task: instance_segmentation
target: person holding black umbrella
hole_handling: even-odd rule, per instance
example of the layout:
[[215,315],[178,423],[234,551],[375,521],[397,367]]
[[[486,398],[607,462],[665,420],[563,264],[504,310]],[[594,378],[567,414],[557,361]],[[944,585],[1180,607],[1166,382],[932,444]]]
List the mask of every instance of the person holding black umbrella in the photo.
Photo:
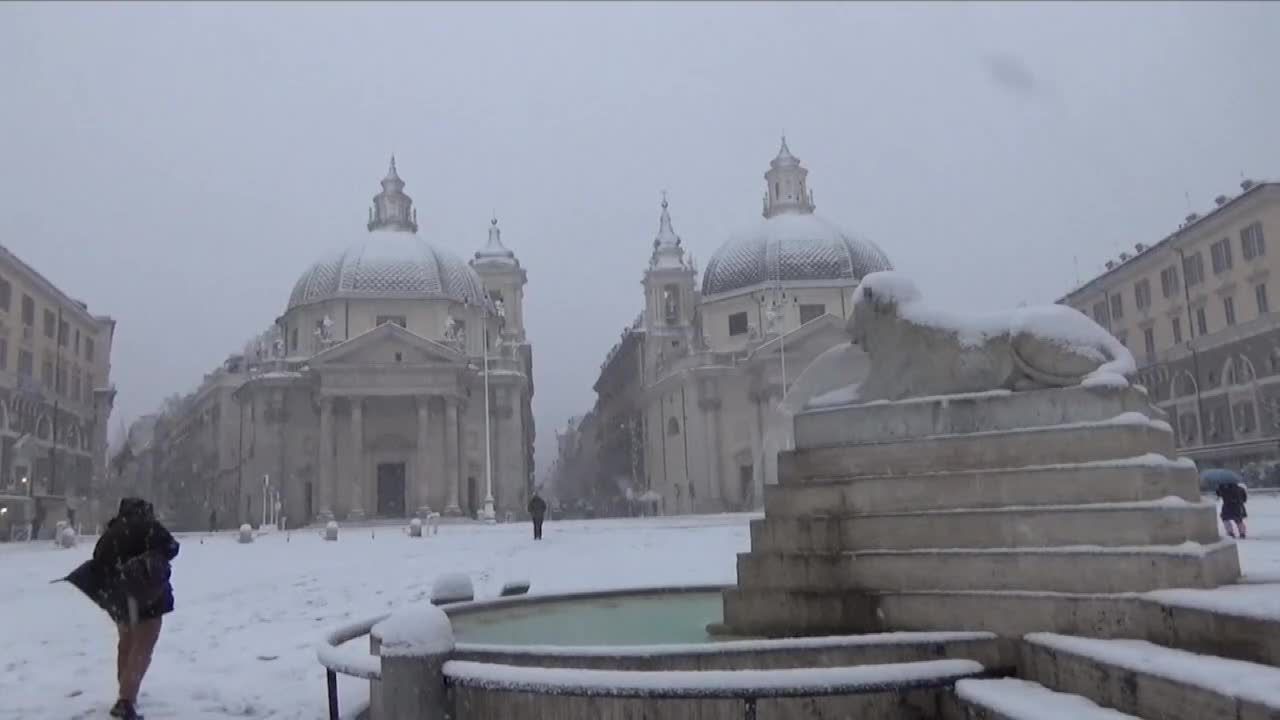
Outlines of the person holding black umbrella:
[[110,716],[127,720],[142,720],[136,708],[140,685],[150,664],[153,651],[161,630],[162,616],[174,610],[174,597],[170,579],[170,563],[179,553],[179,544],[155,516],[154,507],[148,502],[138,498],[121,499],[117,515],[107,525],[95,548],[93,556],[65,578],[104,610],[117,625],[119,639],[117,658],[118,699],[110,712]]

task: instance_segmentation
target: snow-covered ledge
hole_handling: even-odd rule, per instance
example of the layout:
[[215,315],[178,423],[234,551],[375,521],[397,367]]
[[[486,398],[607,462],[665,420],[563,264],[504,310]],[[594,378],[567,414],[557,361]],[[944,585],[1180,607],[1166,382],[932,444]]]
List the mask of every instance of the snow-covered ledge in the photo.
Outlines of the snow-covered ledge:
[[381,661],[380,697],[377,704],[379,716],[387,718],[413,718],[417,720],[445,720],[447,707],[443,668],[455,646],[451,622],[443,610],[433,605],[422,605],[396,612],[372,628],[371,636],[378,642]]

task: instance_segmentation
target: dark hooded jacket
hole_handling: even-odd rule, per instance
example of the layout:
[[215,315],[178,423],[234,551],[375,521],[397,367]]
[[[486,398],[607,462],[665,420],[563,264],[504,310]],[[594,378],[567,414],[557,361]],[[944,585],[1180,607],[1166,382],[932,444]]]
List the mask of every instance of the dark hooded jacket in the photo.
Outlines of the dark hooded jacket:
[[1224,483],[1218,486],[1216,493],[1222,501],[1222,506],[1220,514],[1223,520],[1243,520],[1247,515],[1246,509],[1247,491],[1244,487],[1236,483]]
[[541,521],[545,516],[547,507],[546,503],[539,495],[535,494],[530,500],[528,504],[528,511],[535,520]]
[[[108,523],[94,550],[93,557],[65,578],[107,612],[115,622],[130,624],[159,617],[174,610],[173,589],[168,579],[169,564],[179,552],[179,544],[156,518],[151,503],[135,498],[122,499],[117,516]],[[141,598],[126,569],[131,561],[144,555],[155,585],[155,591]]]

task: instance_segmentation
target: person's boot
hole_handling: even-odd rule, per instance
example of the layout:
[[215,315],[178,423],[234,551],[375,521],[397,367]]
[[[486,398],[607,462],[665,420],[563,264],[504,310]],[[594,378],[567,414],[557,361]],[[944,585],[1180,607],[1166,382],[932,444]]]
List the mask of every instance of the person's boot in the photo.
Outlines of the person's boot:
[[120,703],[122,713],[119,717],[123,720],[144,720],[144,716],[138,713],[136,707],[132,702],[121,700]]
[[120,718],[124,716],[124,707],[128,702],[122,699],[118,699],[109,712],[109,715],[114,718]]

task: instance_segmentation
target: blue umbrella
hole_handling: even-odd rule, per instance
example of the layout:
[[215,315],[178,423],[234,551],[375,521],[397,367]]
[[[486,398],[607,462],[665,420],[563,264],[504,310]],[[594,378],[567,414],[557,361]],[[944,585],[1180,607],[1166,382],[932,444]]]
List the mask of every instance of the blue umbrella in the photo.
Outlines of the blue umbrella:
[[1201,473],[1202,484],[1211,484],[1216,486],[1228,483],[1244,484],[1244,478],[1237,471],[1221,468],[1214,468],[1206,470]]

